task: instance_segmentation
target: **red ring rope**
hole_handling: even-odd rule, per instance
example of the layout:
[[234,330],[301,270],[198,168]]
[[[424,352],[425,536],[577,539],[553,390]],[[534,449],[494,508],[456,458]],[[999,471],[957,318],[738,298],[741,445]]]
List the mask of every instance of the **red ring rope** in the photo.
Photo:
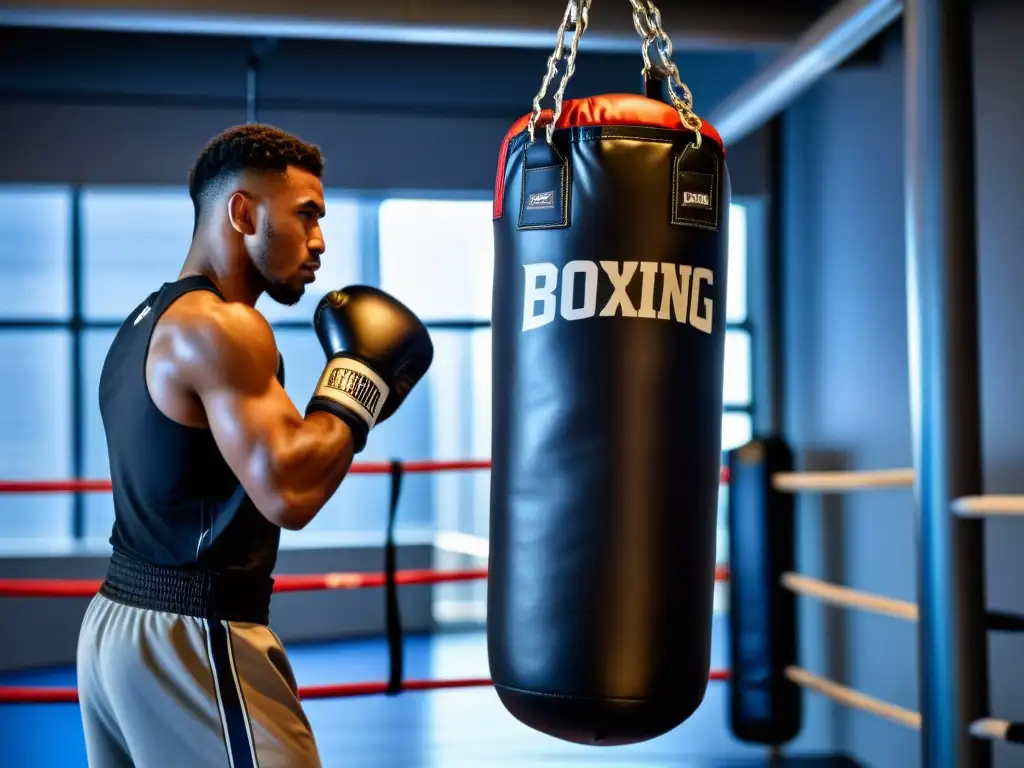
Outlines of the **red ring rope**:
[[[109,480],[88,479],[70,479],[68,480],[28,480],[24,481],[10,480],[0,481],[0,493],[86,493],[111,491],[111,484]],[[411,461],[401,463],[404,472],[416,474],[453,471],[467,471],[486,470],[491,468],[491,460],[454,460],[450,461]],[[391,462],[361,462],[352,464],[349,472],[353,474],[389,474],[392,470]],[[728,468],[723,467],[721,471],[721,483],[729,483]]]
[[[275,576],[274,593],[341,589],[357,589],[379,587],[386,583],[385,573],[342,572],[338,573]],[[0,596],[15,597],[92,597],[98,590],[103,581],[92,579],[0,579]],[[459,571],[406,570],[396,572],[396,583],[400,585],[422,585],[469,581],[487,579],[487,568]]]
[[[341,589],[359,589],[382,587],[387,581],[384,573],[340,572],[336,573],[297,575],[281,575],[275,577],[274,592],[279,593]],[[92,597],[99,589],[103,581],[94,579],[0,579],[0,597],[60,597],[65,598]],[[395,576],[397,585],[424,585],[472,581],[487,579],[487,568],[458,571],[434,571],[425,569],[398,571]],[[715,581],[728,581],[730,572],[726,565],[716,567]]]
[[[384,586],[384,573],[335,573],[307,575],[284,575],[275,577],[274,593],[334,589],[358,589]],[[0,596],[17,597],[92,597],[100,587],[101,580],[39,579],[0,579]],[[106,492],[112,490],[109,480],[59,480],[55,481],[0,481],[0,493]],[[78,701],[76,688],[13,686],[0,686],[0,703],[74,703]],[[341,698],[384,694],[389,689],[386,682],[360,683],[305,686],[299,688],[300,699]],[[473,570],[444,572],[424,570],[399,571],[396,575],[396,582],[401,585],[434,584],[486,579],[487,569]],[[485,470],[491,467],[490,460],[466,460],[462,461],[415,461],[402,463],[403,472],[410,473]],[[446,680],[415,680],[403,682],[403,690],[417,691],[490,686],[491,680],[482,678]],[[388,474],[393,470],[390,462],[365,462],[352,465],[350,472],[354,474]],[[712,670],[709,680],[714,681],[729,680],[729,670]],[[727,566],[719,566],[716,572],[716,581],[728,581],[729,573]],[[728,469],[723,467],[720,482],[729,483]]]
[[[66,687],[0,686],[0,703],[31,704],[56,703],[76,703],[78,699],[76,688]],[[358,683],[316,685],[299,687],[299,697],[304,700],[356,697],[385,694],[389,685],[385,682],[362,682]],[[403,691],[423,691],[490,686],[493,682],[486,678],[431,680],[406,680],[402,685]],[[714,669],[709,676],[709,681],[715,682],[730,680],[729,670]]]

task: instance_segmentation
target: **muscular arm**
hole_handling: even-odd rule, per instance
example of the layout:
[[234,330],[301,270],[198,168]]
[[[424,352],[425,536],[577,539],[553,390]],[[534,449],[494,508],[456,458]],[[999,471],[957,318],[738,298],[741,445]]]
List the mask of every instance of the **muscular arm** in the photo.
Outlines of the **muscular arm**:
[[199,400],[220,451],[263,516],[283,528],[296,530],[305,526],[335,492],[352,464],[353,452],[352,432],[342,420],[320,411],[303,418],[276,379],[278,357],[272,331],[262,316],[245,305],[230,305],[201,294],[195,300],[185,297],[170,308],[160,323],[168,328],[163,336],[178,384]]

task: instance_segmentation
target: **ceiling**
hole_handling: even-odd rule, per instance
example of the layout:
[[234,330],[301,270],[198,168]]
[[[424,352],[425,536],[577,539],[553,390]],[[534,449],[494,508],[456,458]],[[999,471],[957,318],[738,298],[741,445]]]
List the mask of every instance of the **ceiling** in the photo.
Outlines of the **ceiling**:
[[[551,48],[566,6],[566,0],[326,0],[178,0],[18,0],[0,7],[0,26],[257,36],[526,47]],[[828,0],[709,0],[703,4],[679,0],[656,0],[675,50],[774,50],[791,42],[835,3]],[[591,5],[586,40],[589,50],[628,51],[638,44],[628,0],[598,0]]]

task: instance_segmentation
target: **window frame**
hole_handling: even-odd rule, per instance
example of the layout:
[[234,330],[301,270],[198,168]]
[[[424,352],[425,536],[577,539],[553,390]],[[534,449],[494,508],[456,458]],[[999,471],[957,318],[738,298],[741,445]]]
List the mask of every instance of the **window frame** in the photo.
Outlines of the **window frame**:
[[[86,391],[84,342],[86,333],[93,330],[117,329],[122,321],[107,319],[91,319],[85,314],[84,291],[84,229],[83,199],[86,187],[79,185],[48,185],[57,188],[67,190],[70,196],[70,247],[68,251],[70,280],[70,312],[66,319],[0,318],[0,333],[29,331],[35,329],[64,329],[70,334],[69,355],[70,449],[73,478],[83,478],[86,464],[86,399],[94,395]],[[767,244],[765,240],[763,201],[759,198],[734,197],[732,203],[747,208],[746,266],[747,306],[744,321],[726,323],[727,331],[748,335],[750,347],[750,398],[745,404],[725,403],[724,413],[744,413],[750,418],[752,434],[757,432],[759,407],[765,393],[765,383],[771,374],[766,368],[768,362],[760,352],[761,344],[755,319],[760,303],[752,290],[752,277],[762,273]],[[487,201],[491,199],[490,191],[467,191],[388,189],[369,194],[341,188],[331,189],[328,193],[357,201],[360,213],[359,267],[363,283],[380,285],[380,253],[379,208],[384,201],[395,198],[453,201]],[[86,505],[83,492],[73,493],[70,539],[78,544],[86,537]],[[432,320],[426,324],[433,329],[458,330],[476,330],[490,328],[490,320]],[[309,320],[278,320],[271,323],[274,329],[309,329]],[[153,190],[166,190],[168,185],[152,185]]]

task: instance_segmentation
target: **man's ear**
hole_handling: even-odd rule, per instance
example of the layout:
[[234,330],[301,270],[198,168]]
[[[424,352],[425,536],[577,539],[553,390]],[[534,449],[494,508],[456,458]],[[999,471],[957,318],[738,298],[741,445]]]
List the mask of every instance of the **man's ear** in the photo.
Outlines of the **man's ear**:
[[245,236],[250,236],[256,233],[256,212],[253,200],[245,192],[235,191],[227,201],[229,220],[236,231]]

